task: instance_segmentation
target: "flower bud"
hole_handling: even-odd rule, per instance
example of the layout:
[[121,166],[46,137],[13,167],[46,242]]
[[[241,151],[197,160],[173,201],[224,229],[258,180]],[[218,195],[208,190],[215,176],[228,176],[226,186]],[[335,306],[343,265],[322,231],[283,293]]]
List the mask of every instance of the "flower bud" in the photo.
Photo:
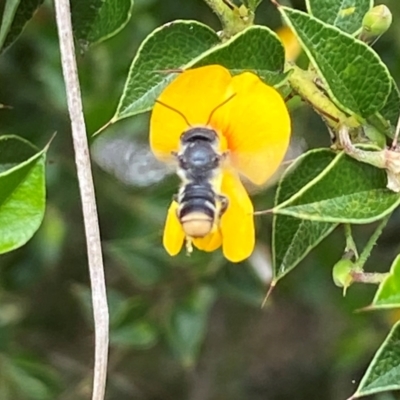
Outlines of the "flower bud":
[[369,10],[365,15],[362,22],[362,31],[360,35],[360,39],[368,43],[372,42],[378,38],[388,30],[392,22],[392,14],[388,7],[384,5],[378,5]]
[[336,263],[333,268],[332,273],[333,280],[336,286],[343,288],[343,295],[345,296],[347,288],[353,283],[353,279],[351,273],[354,269],[354,263],[349,259],[342,259]]

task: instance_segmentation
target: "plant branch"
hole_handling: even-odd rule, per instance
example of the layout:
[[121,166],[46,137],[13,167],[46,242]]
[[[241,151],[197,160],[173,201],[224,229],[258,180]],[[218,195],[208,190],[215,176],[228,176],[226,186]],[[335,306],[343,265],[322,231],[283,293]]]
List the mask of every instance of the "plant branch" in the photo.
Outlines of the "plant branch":
[[[352,233],[351,225],[349,224],[344,224],[346,243],[345,253],[350,253],[350,256],[354,255],[354,256],[357,260],[359,256],[358,254],[357,247],[353,238]],[[353,257],[348,257],[351,258]]]
[[380,284],[391,274],[389,273],[374,273],[355,271],[351,271],[350,274],[353,282],[369,284]]
[[291,63],[287,63],[286,69],[291,71],[288,80],[292,88],[300,97],[311,105],[314,109],[325,121],[328,126],[335,132],[339,130],[341,126],[345,126],[349,128],[356,128],[360,126],[360,123],[353,117],[348,116],[335,105],[320,89],[315,82],[317,77],[313,71],[306,71]]
[[355,264],[361,270],[368,259],[372,250],[381,234],[383,230],[386,226],[391,216],[391,212],[388,215],[383,218],[377,227],[373,234],[372,234]]
[[59,37],[62,66],[66,90],[71,126],[79,186],[81,197],[87,247],[88,261],[91,285],[95,330],[95,356],[93,386],[92,400],[103,400],[105,393],[108,355],[109,329],[109,319],[100,235],[95,195],[85,123],[83,113],[80,89],[76,62],[69,0],[55,0],[56,19]]
[[238,7],[229,1],[225,0],[204,0],[209,6],[217,15],[220,20],[223,30],[223,39],[227,39],[240,32],[247,27],[252,25],[254,21],[254,13],[243,6]]

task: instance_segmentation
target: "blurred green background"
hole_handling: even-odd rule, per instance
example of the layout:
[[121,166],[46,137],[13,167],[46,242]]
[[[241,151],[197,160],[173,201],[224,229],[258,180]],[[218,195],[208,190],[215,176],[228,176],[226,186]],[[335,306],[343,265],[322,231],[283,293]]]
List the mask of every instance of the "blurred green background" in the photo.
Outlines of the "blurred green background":
[[[192,256],[167,257],[160,242],[167,208],[179,181],[174,175],[164,178],[164,170],[150,158],[146,144],[149,115],[143,115],[117,123],[92,142],[95,180],[103,242],[111,318],[111,343],[107,400],[170,400],[262,400],[336,400],[348,398],[354,391],[372,356],[400,313],[355,313],[372,300],[375,288],[362,285],[352,287],[345,298],[332,282],[331,269],[342,253],[345,245],[342,226],[325,240],[291,273],[279,283],[264,309],[259,308],[271,278],[270,255],[271,217],[257,218],[257,249],[250,261],[239,264],[226,263],[219,251],[210,255],[196,251]],[[58,132],[50,150],[47,172],[48,202],[45,220],[35,237],[23,248],[0,257],[0,400],[77,400],[90,398],[93,357],[93,335],[88,274],[81,212],[53,10],[48,2],[35,16],[17,42],[0,57],[0,102],[13,108],[0,110],[0,134],[17,134],[43,147],[53,133]],[[175,19],[197,19],[219,30],[218,20],[201,0],[136,0],[132,19],[124,30],[111,39],[79,54],[78,59],[88,133],[93,133],[113,116],[133,57],[142,40],[159,25]],[[305,104],[293,110],[293,155],[310,148],[329,145],[329,135],[321,120]],[[394,23],[386,35],[374,46],[400,84],[400,2],[393,0],[384,2],[393,11]],[[396,211],[367,264],[369,271],[386,271],[400,248],[399,234],[400,212]],[[267,0],[259,6],[256,21],[276,29],[280,26],[279,15]],[[274,187],[255,193],[254,200],[257,209],[267,209],[273,204]],[[355,227],[355,237],[361,248],[375,228],[371,226]],[[392,400],[400,396],[388,393],[371,397],[377,400]],[[303,1],[293,1],[292,6],[304,10]]]

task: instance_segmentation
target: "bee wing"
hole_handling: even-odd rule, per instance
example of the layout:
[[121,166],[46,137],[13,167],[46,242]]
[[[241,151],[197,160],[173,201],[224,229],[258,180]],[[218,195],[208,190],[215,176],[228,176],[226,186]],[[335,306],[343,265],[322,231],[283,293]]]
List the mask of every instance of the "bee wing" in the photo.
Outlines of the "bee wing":
[[95,162],[105,171],[113,175],[124,184],[132,186],[145,187],[155,184],[163,180],[166,176],[175,172],[176,168],[172,162],[168,164],[158,161],[154,156],[150,149],[149,145],[123,132],[118,132],[117,134],[100,136],[92,146],[92,156]]

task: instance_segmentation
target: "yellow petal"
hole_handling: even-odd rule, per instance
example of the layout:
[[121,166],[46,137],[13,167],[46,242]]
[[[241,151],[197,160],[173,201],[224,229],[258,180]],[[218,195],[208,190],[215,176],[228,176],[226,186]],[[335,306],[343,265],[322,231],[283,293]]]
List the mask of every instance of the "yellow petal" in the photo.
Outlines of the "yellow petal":
[[173,201],[170,206],[168,212],[164,229],[163,240],[164,249],[165,248],[169,255],[173,256],[177,255],[180,251],[182,247],[185,237],[185,235],[180,222],[177,216],[178,202]]
[[246,72],[232,78],[232,86],[236,94],[229,102],[214,113],[211,123],[212,126],[221,131],[228,141],[227,146],[230,151],[230,157],[233,167],[256,184],[262,184],[277,170],[288,148],[290,137],[290,118],[284,101],[278,92],[273,88],[265,84],[253,73]]
[[283,44],[285,51],[285,59],[288,61],[295,61],[300,54],[302,49],[300,44],[296,36],[291,29],[287,26],[283,26],[278,28],[276,32]]
[[239,262],[249,257],[253,251],[255,243],[255,233],[253,211],[253,205],[246,191],[237,175],[231,171],[224,171],[221,192],[230,199],[228,207],[221,219],[221,230],[223,241],[223,253],[226,258],[233,262]]
[[[192,126],[200,125],[204,126],[208,121],[212,112],[233,93],[226,90],[230,88],[230,83],[232,78],[228,70],[218,65],[212,65],[185,71],[177,76],[177,78],[163,91],[158,100],[170,107],[168,108],[159,103],[156,103],[152,112],[150,124],[150,145],[152,150],[157,157],[162,159],[169,158],[172,151],[177,151],[181,134],[190,127],[185,120]],[[175,108],[177,111],[170,110]]]
[[220,247],[222,243],[222,237],[220,232],[218,228],[216,230],[203,238],[194,238],[193,240],[193,244],[199,249],[205,251],[210,252],[214,251]]

